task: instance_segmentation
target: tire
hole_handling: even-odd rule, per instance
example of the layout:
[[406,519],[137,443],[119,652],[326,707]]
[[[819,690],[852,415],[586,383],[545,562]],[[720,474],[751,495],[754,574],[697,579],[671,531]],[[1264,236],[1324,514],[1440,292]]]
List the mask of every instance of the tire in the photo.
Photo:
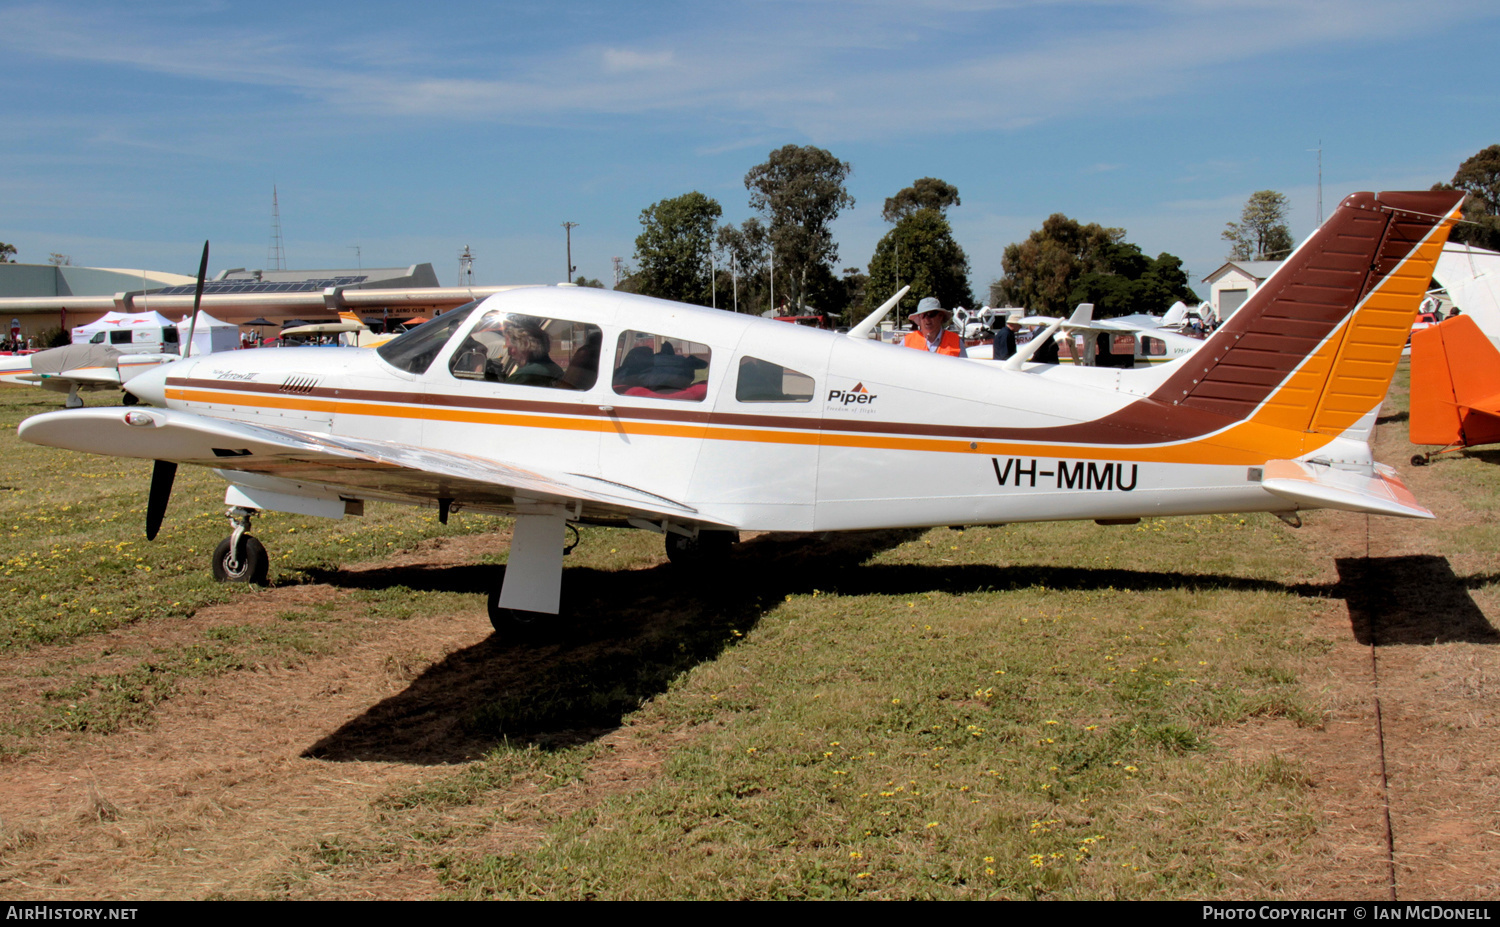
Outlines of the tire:
[[1419,467],[1428,465],[1429,460],[1428,456],[1424,454],[1421,454],[1415,455],[1411,458],[1411,465]]
[[510,640],[529,640],[538,637],[547,625],[548,619],[558,619],[557,615],[503,607],[499,606],[500,590],[496,589],[489,594],[487,606],[488,615],[493,629],[496,633]]
[[211,565],[214,578],[219,582],[251,583],[262,587],[268,584],[269,561],[265,548],[258,540],[246,534],[242,539],[243,543],[243,553],[238,570],[232,570],[229,563],[231,550],[231,538],[225,538],[216,547]]
[[672,533],[667,533],[665,543],[667,556],[674,565],[690,567],[721,563],[727,560],[733,545],[739,541],[738,531],[701,530],[695,539]]

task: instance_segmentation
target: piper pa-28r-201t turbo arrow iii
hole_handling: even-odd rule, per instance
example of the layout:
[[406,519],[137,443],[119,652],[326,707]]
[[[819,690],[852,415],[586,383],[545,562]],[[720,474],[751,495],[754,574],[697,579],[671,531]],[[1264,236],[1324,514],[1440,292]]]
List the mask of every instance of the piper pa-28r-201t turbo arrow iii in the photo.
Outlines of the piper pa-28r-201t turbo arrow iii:
[[154,408],[93,408],[40,414],[22,423],[19,436],[37,444],[157,461],[147,512],[148,536],[159,528],[177,463],[213,467],[225,480],[233,533],[218,546],[212,565],[221,579],[265,580],[266,550],[247,533],[252,514],[269,510],[343,517],[376,500],[515,516],[508,566],[489,603],[496,628],[518,627],[559,611],[565,533],[570,523],[626,524],[662,532],[673,559],[722,556],[742,529],[806,532],[1081,519],[1118,523],[1156,516],[1265,511],[1295,523],[1299,509],[1325,507],[1396,516],[1430,518],[1391,469],[1373,461],[1367,440],[1462,194],[1417,192],[1352,195],[1200,349],[1178,363],[1131,371],[1027,364],[1025,350],[1002,365],[897,349],[871,340],[630,295],[571,287],[518,288],[449,312],[376,349],[316,348],[247,351],[180,361],[137,376],[126,388]]

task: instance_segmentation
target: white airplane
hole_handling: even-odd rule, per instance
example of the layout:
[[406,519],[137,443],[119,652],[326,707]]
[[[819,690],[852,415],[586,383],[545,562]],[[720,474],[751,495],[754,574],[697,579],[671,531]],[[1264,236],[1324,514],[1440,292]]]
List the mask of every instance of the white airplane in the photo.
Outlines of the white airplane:
[[157,533],[177,463],[212,467],[225,478],[232,533],[218,545],[211,564],[219,579],[265,582],[267,553],[248,533],[252,515],[269,510],[343,518],[373,499],[435,507],[442,519],[457,508],[516,517],[509,560],[488,607],[496,629],[523,629],[560,610],[565,531],[574,523],[629,525],[663,533],[672,559],[709,561],[726,553],[741,529],[808,532],[1082,519],[1121,525],[1144,517],[1260,511],[1298,524],[1297,511],[1315,507],[1430,519],[1392,469],[1374,461],[1367,441],[1462,193],[1354,193],[1197,353],[1174,365],[1128,370],[1029,364],[1034,341],[1005,363],[978,363],[882,345],[865,338],[876,316],[846,335],[608,291],[569,287],[516,288],[444,314],[375,350],[308,348],[250,351],[182,360],[132,379],[127,389],[156,408],[89,408],[31,416],[18,429],[25,441],[87,452],[157,460],[147,511],[148,537]]
[[[209,247],[205,241],[197,282],[193,312],[185,340],[179,337],[179,326],[156,312],[126,313],[111,312],[97,322],[73,329],[74,343],[28,355],[13,355],[0,361],[0,382],[30,385],[66,394],[65,407],[74,409],[84,405],[78,393],[122,388],[124,384],[147,370],[179,360],[176,344],[185,343],[190,354],[196,326],[203,317],[198,310],[206,274]],[[123,404],[134,405],[137,399],[134,394],[124,393]]]
[[[179,359],[177,354],[125,353],[109,345],[77,344],[42,351],[29,355],[13,356],[0,359],[0,382],[35,386],[66,394],[65,406],[76,409],[84,404],[78,393],[110,389],[118,390],[127,382],[144,371]],[[127,392],[124,401],[133,405],[136,398]]]
[[[1055,336],[1063,349],[1059,358],[1066,363],[1107,366],[1112,364],[1101,361],[1098,350],[1101,341],[1109,345],[1111,355],[1116,358],[1131,356],[1134,368],[1172,362],[1193,353],[1204,344],[1204,340],[1180,334],[1172,328],[1182,325],[1186,315],[1186,305],[1179,301],[1160,319],[1144,314],[1097,320],[1092,318],[1093,304],[1080,303],[1060,327],[1065,334]],[[1055,320],[1051,317],[1030,316],[1019,320],[1025,327],[1042,328]],[[1070,335],[1072,347],[1068,347]]]

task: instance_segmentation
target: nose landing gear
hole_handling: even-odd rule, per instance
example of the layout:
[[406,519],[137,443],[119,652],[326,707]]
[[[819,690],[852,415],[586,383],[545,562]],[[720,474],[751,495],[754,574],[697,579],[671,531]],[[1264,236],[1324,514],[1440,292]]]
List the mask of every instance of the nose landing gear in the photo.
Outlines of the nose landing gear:
[[233,526],[232,534],[220,542],[215,549],[211,565],[213,575],[216,581],[225,582],[250,583],[263,586],[268,584],[269,561],[265,548],[258,540],[249,534],[251,517],[254,510],[236,506],[226,513]]

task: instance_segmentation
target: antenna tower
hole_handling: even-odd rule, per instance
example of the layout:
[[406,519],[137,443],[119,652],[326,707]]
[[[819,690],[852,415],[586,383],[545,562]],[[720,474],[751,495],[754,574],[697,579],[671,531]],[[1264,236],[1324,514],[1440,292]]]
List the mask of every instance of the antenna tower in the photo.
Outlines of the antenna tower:
[[285,256],[279,209],[277,186],[273,185],[272,229],[267,261],[268,269],[280,271],[285,270]]
[[618,288],[624,276],[623,269],[623,258],[619,256],[615,256],[611,258],[613,269],[613,284],[614,288]]
[[474,259],[469,246],[467,245],[459,254],[460,269],[458,286],[473,287],[473,263]]

